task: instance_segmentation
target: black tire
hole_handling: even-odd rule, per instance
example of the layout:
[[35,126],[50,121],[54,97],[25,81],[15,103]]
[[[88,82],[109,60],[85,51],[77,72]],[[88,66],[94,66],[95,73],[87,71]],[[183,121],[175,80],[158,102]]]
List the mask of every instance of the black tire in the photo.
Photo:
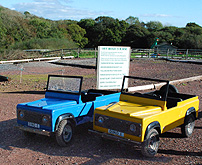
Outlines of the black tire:
[[[178,93],[178,89],[173,85],[169,84],[168,92],[171,93]],[[160,93],[162,93],[162,94],[166,92],[166,86],[168,85],[163,85],[160,89]]]
[[24,136],[28,138],[33,138],[37,135],[36,134],[31,132],[25,131],[23,131]]
[[144,142],[142,143],[141,150],[142,155],[148,157],[154,157],[156,154],[158,150],[159,144],[159,134],[157,130],[155,129],[151,129],[146,136]]
[[73,126],[71,122],[67,120],[62,120],[59,125],[58,130],[56,132],[56,140],[59,145],[64,147],[68,145],[72,140],[73,136]]
[[185,119],[184,123],[181,127],[181,130],[183,137],[190,137],[192,134],[194,129],[195,123],[195,119],[193,114],[188,115],[190,116],[185,117]]

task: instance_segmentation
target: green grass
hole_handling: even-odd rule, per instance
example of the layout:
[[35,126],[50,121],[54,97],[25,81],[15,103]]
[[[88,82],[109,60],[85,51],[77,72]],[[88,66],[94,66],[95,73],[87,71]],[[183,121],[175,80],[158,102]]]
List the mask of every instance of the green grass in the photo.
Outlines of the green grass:
[[[83,76],[85,78],[96,78],[98,77],[94,74],[92,74]],[[81,74],[81,76],[82,76],[82,75]]]
[[[81,52],[80,54],[79,52],[79,57],[82,58],[95,58],[95,52]],[[96,58],[98,54],[96,52]],[[77,55],[78,57],[78,52]]]
[[[22,77],[22,78],[24,81],[33,82],[40,82],[47,81],[48,76],[44,74],[36,75],[27,75],[23,74]],[[11,75],[7,76],[10,77],[13,81],[18,80],[20,79],[20,75]]]
[[40,90],[46,87],[48,76],[46,75],[22,75],[22,77],[19,75],[8,75],[9,78],[11,78],[11,84],[14,85],[20,86],[21,89],[28,87],[29,87],[33,90]]
[[[21,82],[23,84],[28,84],[33,85],[38,83],[39,84],[44,84],[46,85],[48,79],[48,75],[44,74],[39,74],[41,75],[22,75]],[[7,76],[12,79],[10,80],[13,82],[19,83],[20,81],[20,75],[5,75]],[[92,74],[88,75],[80,75],[83,76],[85,78],[96,78],[96,75]]]

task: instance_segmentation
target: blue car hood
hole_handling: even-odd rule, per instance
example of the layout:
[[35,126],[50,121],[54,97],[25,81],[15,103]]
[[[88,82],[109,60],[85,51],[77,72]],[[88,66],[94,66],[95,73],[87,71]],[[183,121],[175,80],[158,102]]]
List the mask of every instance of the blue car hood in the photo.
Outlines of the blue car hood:
[[47,109],[52,110],[62,108],[67,106],[76,105],[77,103],[76,101],[72,100],[59,99],[51,98],[45,98],[32,102],[26,103],[25,106],[34,107],[32,108]]

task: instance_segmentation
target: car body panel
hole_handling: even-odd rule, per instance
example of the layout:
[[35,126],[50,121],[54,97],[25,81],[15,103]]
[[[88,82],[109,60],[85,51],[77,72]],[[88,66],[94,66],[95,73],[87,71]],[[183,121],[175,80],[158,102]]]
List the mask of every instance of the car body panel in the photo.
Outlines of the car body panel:
[[[28,127],[30,132],[32,127],[34,132],[37,128],[44,131],[55,132],[57,128],[57,125],[59,121],[59,117],[64,115],[69,116],[74,120],[75,126],[89,122],[93,122],[93,115],[94,109],[100,106],[106,105],[112,102],[119,102],[120,92],[107,91],[90,89],[85,91],[86,93],[82,99],[81,87],[82,81],[82,77],[73,76],[69,76],[49,75],[48,83],[51,83],[51,89],[47,84],[47,90],[45,94],[45,98],[44,98],[31,102],[17,104],[17,119],[18,127],[22,126],[23,128]],[[77,83],[76,91],[71,90],[69,86],[67,92],[65,85],[63,88],[62,84],[68,84],[69,82],[68,78],[74,82],[74,83],[69,85],[73,86],[75,82]],[[52,78],[55,81],[50,82]],[[54,82],[59,85],[57,87]]]
[[[111,106],[109,105],[103,106],[95,109],[94,114],[93,130],[98,132],[100,134],[102,133],[124,138],[138,142],[144,142],[145,136],[148,126],[152,123],[158,123],[159,127],[161,127],[157,129],[161,132],[158,133],[163,133],[167,131],[183,124],[186,116],[187,111],[192,107],[194,114],[196,118],[198,117],[199,101],[198,96],[179,93],[171,93],[164,91],[168,94],[165,95],[166,99],[154,99],[152,95],[148,97],[148,93],[142,94],[127,94],[122,91],[119,102]],[[137,124],[141,127],[139,133],[135,135],[129,131],[131,124]],[[177,98],[176,104],[169,107],[176,100]],[[121,126],[125,127],[125,131]]]

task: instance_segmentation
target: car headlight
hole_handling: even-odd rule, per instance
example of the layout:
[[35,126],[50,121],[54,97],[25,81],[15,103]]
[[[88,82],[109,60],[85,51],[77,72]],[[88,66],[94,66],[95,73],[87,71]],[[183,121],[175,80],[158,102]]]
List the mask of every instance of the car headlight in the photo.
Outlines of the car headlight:
[[131,124],[130,127],[130,131],[132,132],[136,132],[136,128],[137,129],[135,125],[136,124]]
[[101,116],[98,117],[98,122],[101,124],[103,124],[104,120],[105,119]]
[[24,112],[23,111],[19,111],[19,116],[20,118],[24,118]]
[[46,124],[49,122],[49,117],[47,116],[43,116],[42,121],[45,125]]

